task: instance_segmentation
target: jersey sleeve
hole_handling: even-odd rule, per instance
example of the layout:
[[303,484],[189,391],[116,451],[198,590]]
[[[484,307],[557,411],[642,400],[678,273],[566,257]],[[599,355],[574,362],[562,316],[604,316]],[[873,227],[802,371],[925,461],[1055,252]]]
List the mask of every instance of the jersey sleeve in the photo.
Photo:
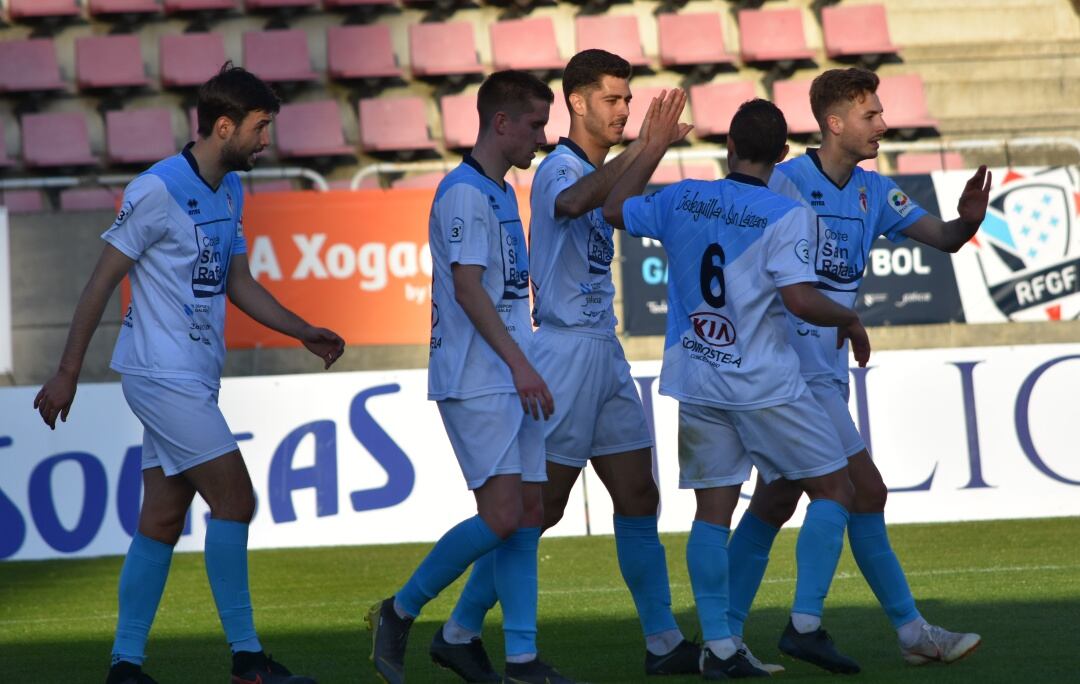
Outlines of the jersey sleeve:
[[793,208],[771,227],[768,242],[766,262],[766,268],[777,288],[804,282],[815,282],[817,279],[810,256],[814,251],[815,232],[814,227],[815,221],[814,214],[808,209],[800,206]]
[[454,264],[488,266],[492,225],[496,220],[492,215],[486,195],[478,189],[465,183],[459,183],[446,192],[437,205],[437,220],[447,244],[450,264]]
[[138,260],[145,251],[164,236],[167,230],[167,203],[172,200],[160,177],[147,173],[137,177],[129,183],[124,192],[121,209],[113,223],[100,237],[133,260]]
[[893,180],[879,174],[874,174],[877,179],[879,203],[877,209],[876,234],[884,236],[892,242],[900,242],[906,238],[903,231],[928,213],[898,187]]
[[533,180],[532,195],[535,200],[533,207],[534,214],[542,210],[546,218],[554,220],[555,216],[555,206],[557,198],[562,192],[575,184],[585,173],[584,164],[573,154],[559,154],[548,163],[543,165],[537,172]]
[[667,186],[661,190],[650,194],[631,197],[624,202],[622,211],[624,224],[627,233],[633,236],[650,238],[663,241],[666,234],[673,223],[669,210],[673,198],[678,192],[683,183],[679,183]]
[[242,185],[238,177],[234,177],[232,199],[236,204],[236,232],[233,240],[231,252],[232,255],[247,254],[248,250],[243,224],[244,196]]

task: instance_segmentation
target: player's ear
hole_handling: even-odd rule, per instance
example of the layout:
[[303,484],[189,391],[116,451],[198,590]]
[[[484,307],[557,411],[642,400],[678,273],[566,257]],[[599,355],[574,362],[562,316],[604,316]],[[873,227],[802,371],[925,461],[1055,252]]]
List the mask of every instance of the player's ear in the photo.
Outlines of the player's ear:
[[230,117],[222,115],[215,122],[213,128],[213,134],[222,139],[226,139],[231,136],[236,126]]
[[583,117],[586,114],[587,104],[585,97],[579,92],[572,92],[569,96],[570,107],[572,114]]
[[787,144],[785,144],[782,149],[775,163],[778,164],[784,160],[788,155],[790,151],[790,146]]
[[826,121],[826,127],[827,131],[837,136],[841,134],[843,129],[843,118],[839,115],[835,113],[827,114]]
[[726,144],[728,160],[728,164],[729,168],[732,160],[737,158],[736,150],[735,145],[733,138],[729,135],[726,140]]
[[503,111],[497,111],[493,117],[491,123],[492,130],[497,134],[504,134],[510,121],[509,115]]

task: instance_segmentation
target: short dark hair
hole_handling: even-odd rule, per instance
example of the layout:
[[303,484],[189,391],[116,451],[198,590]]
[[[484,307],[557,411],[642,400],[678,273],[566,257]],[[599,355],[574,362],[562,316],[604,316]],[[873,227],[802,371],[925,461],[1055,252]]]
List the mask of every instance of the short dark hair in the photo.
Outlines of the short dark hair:
[[493,73],[484,80],[477,94],[477,109],[479,114],[481,130],[486,130],[497,113],[501,111],[515,118],[529,110],[531,99],[540,100],[551,104],[555,98],[552,90],[541,80],[527,72],[515,70],[505,70]]
[[758,98],[744,102],[739,108],[730,123],[729,134],[735,148],[735,153],[740,160],[761,163],[772,163],[777,161],[786,143],[787,135],[787,124],[782,111],[772,102]]
[[575,92],[591,89],[600,85],[602,77],[606,75],[629,80],[632,74],[632,67],[628,61],[619,56],[601,49],[588,49],[575,54],[569,61],[564,71],[562,83],[564,97],[568,110],[570,106],[570,95]]
[[813,80],[810,90],[810,101],[812,113],[822,130],[826,127],[826,119],[829,112],[835,105],[846,102],[854,102],[869,94],[875,93],[879,83],[879,77],[871,71],[861,68],[854,67],[845,69],[833,69],[823,72]]
[[210,136],[214,124],[220,117],[226,116],[238,126],[251,111],[264,111],[270,114],[276,114],[280,108],[280,100],[271,87],[252,73],[227,61],[221,68],[218,73],[203,84],[199,89],[197,97],[197,106],[198,134],[204,138]]

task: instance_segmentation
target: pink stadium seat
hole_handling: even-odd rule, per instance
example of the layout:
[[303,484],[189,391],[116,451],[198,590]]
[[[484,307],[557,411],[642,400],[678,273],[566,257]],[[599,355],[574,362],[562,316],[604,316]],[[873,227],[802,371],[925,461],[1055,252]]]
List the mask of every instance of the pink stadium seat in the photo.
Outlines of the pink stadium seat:
[[12,20],[29,20],[53,17],[77,17],[81,13],[77,0],[8,0],[8,6],[9,14]]
[[46,209],[42,193],[38,190],[0,190],[0,206],[5,206],[10,214],[38,213],[42,212]]
[[902,174],[925,174],[941,170],[957,170],[965,168],[963,157],[959,152],[943,152],[937,153],[924,153],[910,152],[898,154],[896,160],[897,173]]
[[806,60],[813,58],[813,52],[807,46],[803,25],[802,9],[797,8],[754,10],[748,9],[740,10],[738,14],[742,58],[746,62],[770,62]]
[[288,192],[296,190],[292,180],[288,179],[276,179],[272,180],[246,181],[244,187],[246,194],[254,195],[281,192]]
[[60,211],[76,211],[105,210],[114,211],[118,209],[118,201],[122,194],[119,190],[105,187],[91,187],[87,188],[66,188],[60,191]]
[[789,134],[801,135],[819,132],[820,128],[813,115],[809,100],[809,92],[812,79],[804,80],[786,80],[774,82],[774,102],[784,114],[788,127]]
[[164,0],[164,9],[167,14],[195,13],[211,11],[224,11],[236,9],[236,0]]
[[95,165],[97,161],[90,152],[89,138],[85,115],[81,112],[68,112],[27,114],[22,117],[22,142],[24,163],[29,167],[46,167]]
[[694,132],[700,137],[727,135],[731,120],[740,105],[756,96],[754,83],[747,81],[734,81],[704,84],[692,86],[690,90],[690,104],[695,127]]
[[361,146],[365,151],[379,152],[432,150],[436,148],[430,137],[425,109],[425,99],[418,97],[397,97],[391,98],[360,99],[358,107],[360,124]]
[[715,180],[717,176],[716,163],[704,161],[702,162],[665,162],[660,164],[650,179],[648,184],[663,185],[673,184],[685,179],[710,180]]
[[91,36],[76,39],[76,82],[81,89],[89,89],[145,86],[149,82],[146,76],[139,39],[136,35],[119,35]]
[[273,10],[285,8],[313,8],[318,6],[318,0],[245,0],[245,6],[248,11],[259,10]]
[[828,6],[823,8],[821,17],[826,53],[831,58],[870,55],[897,54],[898,49],[891,43],[886,17],[886,10],[882,4]]
[[576,39],[577,51],[593,48],[600,48],[621,56],[634,66],[644,66],[649,63],[642,50],[637,18],[632,15],[600,15],[596,16],[580,16],[576,18]]
[[876,172],[880,171],[879,170],[878,158],[873,158],[860,161],[858,164],[859,167],[867,171]]
[[478,132],[479,122],[477,107],[477,94],[448,95],[441,98],[441,102],[443,137],[446,147],[450,149],[470,148],[475,144]]
[[160,36],[159,51],[159,68],[162,85],[166,87],[182,88],[199,86],[218,72],[226,60],[224,40],[222,34],[215,32],[198,33],[168,34]]
[[433,76],[455,76],[473,74],[480,74],[483,70],[478,60],[472,22],[440,22],[409,24],[410,59],[413,75],[418,77]]
[[336,100],[322,100],[318,101],[283,105],[275,120],[277,147],[278,155],[283,158],[306,157],[355,156],[353,148],[345,143],[340,111]]
[[564,99],[564,95],[561,88],[553,88],[554,94],[554,99],[549,112],[549,120],[545,127],[545,131],[547,142],[551,145],[556,145],[560,137],[565,137],[569,134],[569,130],[571,122],[570,114]]
[[154,0],[88,0],[88,6],[89,14],[95,17],[112,15],[135,14],[149,15],[162,13],[162,5]]
[[11,93],[61,90],[65,87],[60,75],[54,42],[50,37],[22,40],[8,40],[0,41],[0,92],[7,92]]
[[403,188],[436,188],[447,173],[440,171],[409,175],[391,182],[391,187],[396,189]]
[[557,70],[563,68],[565,62],[559,54],[554,25],[550,17],[494,21],[490,26],[493,68],[497,70],[516,69],[531,71],[542,70]]
[[632,98],[629,116],[623,132],[623,137],[626,141],[637,139],[646,112],[652,99],[660,94],[666,88],[658,87],[635,87],[631,85]]
[[381,6],[379,5],[392,6],[395,4],[395,0],[324,0],[324,5],[327,10],[358,7],[369,6]]
[[725,64],[734,63],[734,57],[728,53],[724,45],[723,30],[720,14],[713,12],[680,14],[666,13],[658,15],[659,48],[661,64],[667,67]]
[[174,154],[178,151],[173,133],[171,110],[163,108],[145,108],[107,111],[105,119],[106,129],[107,155],[111,161],[122,164],[151,163]]
[[883,106],[885,120],[891,129],[904,129],[935,128],[938,122],[928,113],[923,82],[920,76],[916,74],[882,77],[877,92]]
[[402,72],[397,63],[391,40],[389,24],[377,23],[366,25],[332,26],[327,31],[327,62],[329,75],[333,78],[343,79],[364,78],[389,78],[400,77]]
[[301,29],[288,29],[284,30],[252,31],[244,33],[242,38],[244,67],[267,82],[295,82],[317,80],[317,75],[311,70],[311,59],[308,49],[307,34]]

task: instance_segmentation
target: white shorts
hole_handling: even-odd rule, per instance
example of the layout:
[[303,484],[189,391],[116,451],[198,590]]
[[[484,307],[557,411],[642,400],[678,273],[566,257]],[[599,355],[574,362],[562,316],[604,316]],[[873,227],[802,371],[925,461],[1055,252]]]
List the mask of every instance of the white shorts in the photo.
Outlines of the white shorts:
[[840,439],[843,453],[850,458],[866,449],[866,445],[859,432],[850,413],[848,404],[849,392],[849,385],[832,378],[824,377],[806,378],[807,384],[815,398],[831,419]]
[[748,480],[754,465],[767,483],[781,477],[791,481],[820,476],[845,468],[848,462],[829,417],[809,392],[805,392],[792,402],[757,410],[735,411],[681,402],[679,410],[679,441],[680,489],[702,489],[737,485]]
[[544,454],[543,417],[539,421],[523,411],[520,399],[517,394],[501,393],[460,400],[453,399],[437,401],[437,405],[448,436],[470,491],[480,487],[493,475],[520,474],[524,482],[547,482]]
[[554,399],[556,412],[545,426],[546,456],[548,460],[568,466],[584,468],[589,458],[621,453],[652,447],[654,443],[639,396],[621,345],[615,336],[601,337],[542,326],[533,337],[530,353],[535,368],[547,384]]
[[172,379],[165,380],[123,373],[121,383],[123,393],[132,411],[144,426],[142,453],[142,470],[161,466],[166,476],[172,476],[218,457],[238,450],[238,445],[218,406],[218,390],[196,380]]

